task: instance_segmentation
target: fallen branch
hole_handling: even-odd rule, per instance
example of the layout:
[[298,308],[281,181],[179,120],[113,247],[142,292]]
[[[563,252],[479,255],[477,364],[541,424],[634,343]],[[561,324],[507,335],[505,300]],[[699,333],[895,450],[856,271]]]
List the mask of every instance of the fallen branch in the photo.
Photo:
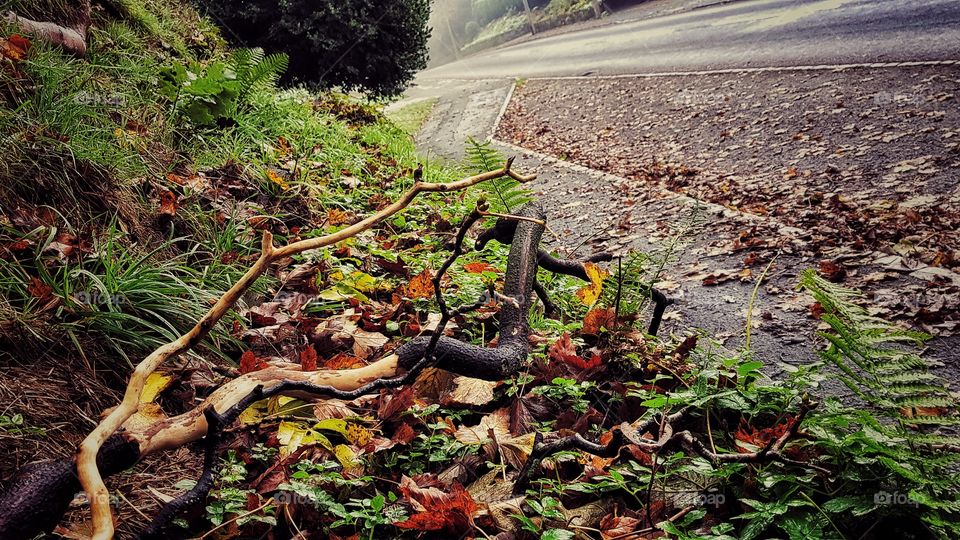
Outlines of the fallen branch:
[[[275,261],[307,251],[335,244],[368,229],[405,208],[422,192],[447,192],[461,190],[485,181],[508,176],[520,182],[532,180],[535,176],[525,176],[512,171],[512,157],[503,168],[450,183],[427,183],[415,178],[415,183],[399,200],[368,218],[330,235],[296,242],[281,248],[274,248],[271,233],[264,233],[261,255],[253,265],[219,300],[191,330],[176,340],[157,349],[143,360],[133,372],[122,401],[82,442],[77,458],[77,470],[81,483],[89,498],[93,517],[94,540],[105,540],[113,537],[114,527],[108,492],[97,466],[97,455],[104,442],[124,424],[136,411],[147,377],[168,359],[175,357],[199,343],[249,288]],[[390,365],[395,369],[399,358],[401,367],[409,368],[417,362],[410,362],[410,353],[402,357],[399,353],[367,367],[377,366],[381,369]],[[201,416],[197,421],[205,423]]]
[[[586,281],[590,280],[586,270],[585,263],[607,262],[613,259],[613,254],[604,252],[598,253],[582,260],[568,260],[556,258],[544,249],[538,248],[537,256],[538,266],[552,273],[567,275]],[[482,232],[476,240],[476,250],[482,250],[490,241],[494,240],[502,244],[510,244],[513,240],[517,225],[517,220],[499,219],[494,226]],[[651,286],[649,294],[654,303],[654,309],[647,333],[651,335],[657,335],[666,308],[674,302],[660,291]],[[544,306],[544,311],[549,315],[554,311],[555,307],[549,299],[547,292],[539,282],[534,282],[534,289]]]
[[[605,444],[590,441],[579,434],[545,442],[541,433],[537,432],[530,456],[517,476],[513,491],[515,495],[522,494],[529,485],[531,475],[537,470],[544,459],[554,454],[575,449],[601,457],[616,457],[627,444],[636,446],[644,452],[652,454],[661,452],[667,448],[678,445],[690,452],[706,459],[715,469],[724,463],[767,463],[775,461],[785,464],[812,469],[828,476],[832,472],[821,466],[788,458],[783,453],[786,444],[796,436],[803,419],[817,404],[804,401],[788,429],[776,439],[772,440],[760,451],[744,453],[719,453],[712,451],[688,430],[676,431],[676,425],[686,420],[694,408],[687,407],[666,417],[658,414],[642,422],[633,424],[625,423],[613,429],[611,439]],[[651,434],[654,438],[644,438],[645,434]]]
[[86,38],[91,23],[90,14],[90,0],[81,0],[76,7],[72,8],[76,10],[78,14],[75,21],[68,25],[62,25],[52,22],[43,22],[21,17],[10,11],[6,13],[4,18],[23,32],[32,36],[49,42],[79,57],[85,55],[87,49]]
[[262,386],[257,386],[245,397],[223,414],[218,414],[212,406],[204,409],[204,416],[207,420],[207,435],[205,439],[205,456],[203,472],[193,488],[164,507],[143,535],[145,539],[163,539],[163,530],[180,511],[204,499],[212,488],[217,467],[216,451],[222,431],[240,416],[242,412],[256,401],[291,391],[308,392],[314,397],[323,397],[351,400],[382,388],[395,387],[412,383],[425,368],[438,364],[435,352],[439,339],[450,319],[455,316],[478,308],[488,302],[486,294],[476,302],[451,311],[447,307],[441,288],[441,278],[463,252],[463,243],[467,232],[482,216],[487,204],[481,199],[475,208],[462,222],[451,254],[442,265],[433,279],[435,296],[441,311],[441,318],[421,359],[402,376],[388,379],[381,378],[348,393],[329,386],[321,386],[285,381],[265,393]]

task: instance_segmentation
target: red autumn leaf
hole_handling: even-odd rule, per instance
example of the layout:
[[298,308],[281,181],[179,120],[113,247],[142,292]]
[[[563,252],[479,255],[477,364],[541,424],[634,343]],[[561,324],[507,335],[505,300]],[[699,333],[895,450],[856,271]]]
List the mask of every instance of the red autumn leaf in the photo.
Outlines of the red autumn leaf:
[[405,288],[405,292],[406,296],[412,299],[423,298],[430,298],[434,296],[434,291],[432,279],[432,274],[429,269],[424,269],[421,273],[414,277]]
[[[794,421],[794,417],[788,417],[785,421],[771,427],[756,429],[742,422],[734,434],[737,445],[738,452],[743,453],[750,453],[763,448],[773,441],[784,435],[791,426]],[[757,448],[748,448],[738,443],[744,443]]]
[[627,536],[637,530],[642,522],[638,518],[628,515],[624,515],[618,516],[614,514],[609,514],[600,521],[601,537],[605,540],[610,540]]
[[257,357],[253,351],[247,350],[241,355],[239,370],[241,374],[245,374],[263,369],[267,367],[265,360]]
[[477,274],[481,274],[484,272],[500,272],[497,268],[485,262],[475,262],[471,263],[463,264],[463,268],[469,273]]
[[405,521],[394,523],[397,528],[425,531],[443,531],[449,534],[458,536],[472,528],[472,517],[478,507],[468,492],[458,483],[453,483],[449,494],[435,487],[421,488],[411,478],[403,476],[400,483],[400,489],[402,493],[417,513]]
[[27,292],[33,297],[38,299],[43,302],[47,301],[52,297],[53,289],[42,281],[35,277],[31,277],[29,285],[27,287]]
[[30,40],[20,35],[15,34],[6,39],[0,38],[0,54],[10,59],[15,63],[24,60],[31,47]]
[[309,346],[300,353],[301,370],[306,371],[315,371],[317,368],[317,354],[313,346]]
[[589,311],[585,317],[583,322],[582,333],[590,335],[599,335],[601,329],[612,330],[616,327],[616,311],[612,308],[596,308]]
[[168,190],[161,193],[160,198],[160,207],[158,213],[159,215],[168,220],[173,218],[176,214],[178,205],[177,204],[177,196],[171,191]]
[[549,347],[548,354],[551,360],[562,362],[574,367],[584,370],[595,368],[601,365],[602,361],[601,357],[595,353],[588,361],[578,355],[568,333],[564,333],[560,338]]
[[408,444],[415,438],[416,434],[412,427],[408,423],[403,423],[395,432],[391,440],[399,444]]
[[386,396],[380,400],[377,416],[383,422],[389,421],[395,419],[410,408],[413,404],[415,399],[415,393],[412,385],[409,385],[398,391],[395,391],[392,395]]
[[846,276],[847,273],[844,267],[830,260],[824,260],[819,263],[819,274],[829,281],[836,283],[842,282]]

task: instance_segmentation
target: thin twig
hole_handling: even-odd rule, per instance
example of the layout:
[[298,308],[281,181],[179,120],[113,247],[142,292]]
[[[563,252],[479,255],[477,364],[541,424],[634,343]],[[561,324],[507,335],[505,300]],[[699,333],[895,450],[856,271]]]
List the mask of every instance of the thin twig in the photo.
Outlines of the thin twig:
[[122,400],[81,443],[76,462],[81,484],[91,502],[93,540],[109,540],[114,534],[113,516],[109,501],[109,494],[96,463],[96,456],[106,440],[114,433],[137,411],[140,397],[148,376],[167,360],[188,350],[200,342],[238,300],[269,267],[275,261],[307,251],[335,244],[360,233],[404,209],[422,192],[440,193],[461,190],[488,180],[509,176],[520,182],[532,180],[536,175],[525,176],[511,170],[513,158],[509,158],[502,169],[481,174],[450,183],[429,183],[417,181],[394,203],[361,221],[334,233],[320,237],[298,241],[277,249],[273,245],[272,236],[268,231],[263,234],[261,255],[253,265],[218,301],[189,332],[155,350],[134,369]]

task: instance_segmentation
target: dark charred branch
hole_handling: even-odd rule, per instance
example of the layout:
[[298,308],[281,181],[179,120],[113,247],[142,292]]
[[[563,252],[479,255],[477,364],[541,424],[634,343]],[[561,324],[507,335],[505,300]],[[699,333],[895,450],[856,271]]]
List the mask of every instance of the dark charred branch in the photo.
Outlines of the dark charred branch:
[[[607,262],[613,259],[613,255],[605,252],[595,254],[583,260],[568,260],[556,258],[543,248],[537,248],[537,263],[539,267],[556,274],[573,276],[585,281],[590,281],[586,271],[585,263]],[[519,221],[499,218],[493,227],[487,229],[478,235],[475,246],[477,250],[482,250],[490,241],[494,240],[502,244],[512,244]],[[656,335],[659,330],[666,308],[675,302],[660,291],[650,287],[649,294],[654,303],[654,309],[648,331],[649,335]],[[544,306],[544,311],[549,315],[554,311],[555,307],[549,299],[547,291],[536,281],[533,287]]]
[[[529,328],[527,319],[532,301],[537,262],[535,254],[545,228],[543,224],[527,220],[516,221],[515,233],[508,259],[503,296],[507,297],[500,310],[500,334],[497,349],[477,347],[436,333],[431,337],[418,337],[395,350],[401,368],[408,369],[423,359],[430,346],[431,342],[435,342],[434,357],[438,368],[487,380],[501,380],[513,375],[525,360],[529,350],[528,342]],[[543,221],[546,216],[538,203],[529,203],[519,210],[518,216]]]
[[533,288],[544,307],[544,313],[548,316],[552,316],[556,311],[556,307],[550,299],[547,291],[539,281],[534,281]]
[[[591,441],[577,434],[544,443],[542,434],[538,432],[535,436],[533,451],[516,478],[513,494],[522,494],[529,486],[530,478],[539,468],[543,460],[554,454],[575,449],[601,457],[611,458],[618,455],[626,445],[635,445],[642,451],[652,454],[671,448],[680,447],[707,460],[716,468],[725,463],[743,463],[762,464],[776,461],[788,465],[811,469],[826,475],[833,474],[829,470],[817,465],[788,458],[783,453],[786,444],[797,436],[801,423],[816,404],[804,401],[787,431],[759,451],[747,453],[719,453],[712,451],[689,430],[676,431],[675,427],[686,419],[694,409],[687,407],[666,417],[658,414],[636,425],[625,423],[612,430],[612,437],[608,443],[603,444]],[[654,438],[645,438],[645,434],[652,434]]]
[[[25,466],[7,486],[0,498],[0,538],[32,538],[40,532],[52,531],[71,502],[82,489],[77,475],[75,457],[42,461]],[[132,467],[140,458],[139,445],[120,434],[115,434],[105,443],[98,454],[98,465],[105,475],[112,475]]]

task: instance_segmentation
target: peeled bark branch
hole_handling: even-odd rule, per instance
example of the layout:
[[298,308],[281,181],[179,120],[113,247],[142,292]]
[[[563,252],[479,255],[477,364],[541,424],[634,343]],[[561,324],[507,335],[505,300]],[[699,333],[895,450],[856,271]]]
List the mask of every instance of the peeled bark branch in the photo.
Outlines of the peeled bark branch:
[[[394,387],[407,383],[429,362],[440,368],[471,377],[504,378],[512,374],[509,370],[518,368],[526,354],[527,314],[536,264],[534,254],[544,227],[530,222],[520,233],[528,238],[518,240],[508,262],[505,295],[510,298],[501,312],[503,338],[500,354],[489,355],[490,349],[473,346],[448,338],[437,339],[436,352],[430,352],[428,338],[419,338],[401,347],[397,352],[363,368],[304,372],[297,368],[273,366],[241,376],[218,388],[198,407],[186,413],[146,426],[124,426],[126,430],[112,437],[111,416],[122,424],[129,415],[118,413],[131,395],[136,399],[131,409],[136,412],[145,377],[165,360],[197,343],[280,253],[288,255],[338,242],[359,232],[402,209],[421,191],[447,191],[452,184],[457,190],[503,174],[529,180],[509,170],[509,162],[504,169],[449,184],[416,184],[400,201],[362,222],[329,236],[296,243],[281,249],[274,249],[268,233],[265,237],[262,255],[251,269],[192,330],[175,342],[160,348],[142,362],[131,378],[124,401],[88,438],[83,449],[96,452],[97,460],[93,466],[80,455],[74,460],[47,462],[40,471],[24,470],[21,475],[0,498],[0,507],[10,510],[0,514],[0,537],[28,537],[53,527],[79,486],[74,475],[94,474],[102,486],[101,470],[106,474],[126,469],[146,455],[178,447],[201,438],[208,432],[211,413],[222,422],[230,422],[255,399],[279,394],[308,398],[320,396],[353,399],[385,387]],[[109,495],[104,485],[102,493],[92,490],[91,506],[104,505],[110,518]],[[112,442],[107,446],[88,443],[96,434]],[[542,217],[540,206],[530,205],[529,214]],[[128,453],[118,456],[112,445],[128,448]],[[109,530],[97,534],[112,535],[112,517]],[[33,519],[41,513],[45,519]]]
[[36,38],[44,40],[61,47],[65,50],[79,57],[84,56],[87,49],[86,38],[91,23],[90,16],[90,0],[81,0],[76,8],[78,13],[77,21],[69,25],[62,25],[52,22],[43,22],[21,17],[9,10],[4,17],[8,22],[19,28],[23,32]]
[[296,242],[280,248],[274,248],[270,233],[264,233],[261,255],[254,264],[191,330],[176,340],[159,348],[142,361],[133,372],[122,402],[91,432],[81,445],[77,458],[77,470],[82,484],[90,499],[93,518],[94,540],[107,540],[113,536],[114,529],[108,491],[99,472],[96,462],[97,453],[106,440],[124,424],[136,411],[147,377],[169,358],[175,357],[198,344],[249,288],[275,261],[307,251],[335,244],[368,229],[405,208],[422,192],[447,192],[461,190],[485,181],[508,176],[522,182],[530,181],[536,176],[525,176],[512,171],[512,157],[503,168],[450,183],[429,183],[417,181],[399,200],[368,218],[330,235]]

